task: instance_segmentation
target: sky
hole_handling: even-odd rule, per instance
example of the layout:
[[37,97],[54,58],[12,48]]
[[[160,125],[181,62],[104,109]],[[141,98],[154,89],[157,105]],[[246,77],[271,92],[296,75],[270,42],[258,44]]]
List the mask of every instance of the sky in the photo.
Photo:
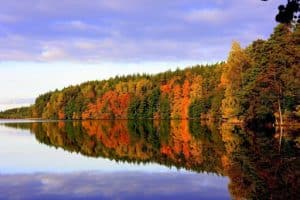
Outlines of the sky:
[[267,39],[276,25],[274,18],[277,13],[277,6],[287,1],[281,0],[271,0],[266,2],[258,0],[156,0],[88,0],[28,0],[24,1],[16,0],[0,0],[0,110],[31,104],[36,96],[50,90],[61,89],[71,84],[77,84],[88,80],[105,79],[117,75],[137,73],[155,73],[171,69],[182,68],[196,64],[211,63],[226,60],[232,41],[239,41],[244,48],[256,39]]

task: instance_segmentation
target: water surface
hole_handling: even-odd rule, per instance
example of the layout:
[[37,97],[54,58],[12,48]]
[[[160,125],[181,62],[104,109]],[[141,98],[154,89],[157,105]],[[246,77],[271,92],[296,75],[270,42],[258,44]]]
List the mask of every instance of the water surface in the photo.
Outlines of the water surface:
[[255,131],[247,130],[241,127],[228,124],[216,125],[184,120],[180,121],[94,121],[0,121],[0,199],[172,199],[237,199],[241,198],[250,199],[298,199],[299,177],[299,130],[286,130],[279,132],[274,129]]

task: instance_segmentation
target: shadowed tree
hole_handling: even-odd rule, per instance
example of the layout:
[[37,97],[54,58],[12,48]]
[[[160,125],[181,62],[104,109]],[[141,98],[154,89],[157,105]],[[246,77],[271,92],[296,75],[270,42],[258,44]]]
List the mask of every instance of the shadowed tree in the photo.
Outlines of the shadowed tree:
[[[300,0],[287,0],[287,4],[285,5],[280,5],[278,8],[278,13],[275,18],[277,22],[281,23],[288,24],[292,22],[296,24],[299,23],[300,23]],[[267,0],[261,0],[264,1],[269,1]]]

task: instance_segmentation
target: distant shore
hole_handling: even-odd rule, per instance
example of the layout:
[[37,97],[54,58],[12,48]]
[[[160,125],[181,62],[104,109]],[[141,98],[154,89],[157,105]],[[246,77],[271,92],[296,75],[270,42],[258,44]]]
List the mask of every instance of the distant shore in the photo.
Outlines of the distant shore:
[[[127,118],[119,119],[52,119],[34,118],[0,118],[0,124],[2,121],[13,122],[55,122],[64,121],[62,122],[71,121],[130,121],[134,120],[141,121],[147,121],[151,120],[156,121],[185,121],[183,120],[190,121],[198,121],[201,123],[218,123],[216,122],[207,120],[189,119],[155,119],[151,118],[147,119],[125,119]],[[276,127],[281,127],[279,126],[286,127],[291,127],[300,128],[300,122],[289,122],[282,125],[280,125],[275,123],[271,126]],[[241,125],[245,125],[245,123],[243,122],[236,122],[238,121],[232,122],[228,121],[228,122],[223,121],[219,123],[222,124]]]

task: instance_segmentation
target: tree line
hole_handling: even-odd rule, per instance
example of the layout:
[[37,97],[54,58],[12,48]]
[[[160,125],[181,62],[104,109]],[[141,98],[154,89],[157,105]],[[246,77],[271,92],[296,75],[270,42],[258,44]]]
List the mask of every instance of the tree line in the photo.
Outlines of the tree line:
[[244,49],[238,42],[233,42],[227,61],[206,65],[198,65],[181,70],[168,71],[154,75],[144,74],[137,74],[125,76],[117,76],[107,80],[91,81],[42,94],[35,101],[34,105],[26,108],[8,110],[0,113],[0,118],[25,118],[62,119],[206,119],[239,122],[257,121],[264,122],[269,121],[283,123],[300,120],[300,106],[299,102],[300,94],[300,47],[300,34],[299,25],[292,29],[287,24],[280,24],[274,30],[269,39],[265,40],[258,39]]

